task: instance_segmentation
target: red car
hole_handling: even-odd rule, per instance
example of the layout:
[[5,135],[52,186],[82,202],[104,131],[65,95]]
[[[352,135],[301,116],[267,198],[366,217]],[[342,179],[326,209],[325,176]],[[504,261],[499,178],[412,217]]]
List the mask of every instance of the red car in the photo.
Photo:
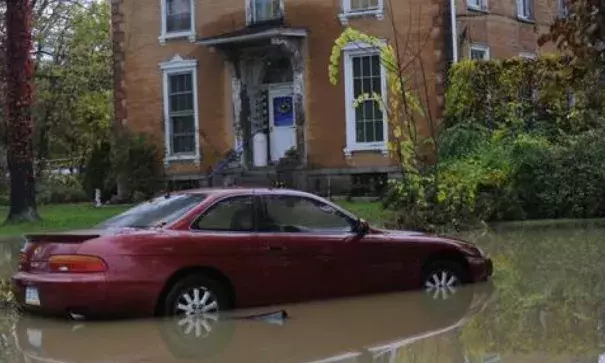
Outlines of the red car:
[[480,249],[464,241],[404,231],[389,231],[371,227],[364,221],[329,201],[308,193],[281,189],[202,189],[169,194],[141,204],[105,222],[93,230],[51,234],[28,235],[20,257],[19,269],[12,279],[15,296],[20,304],[31,312],[56,315],[90,317],[142,317],[156,315],[173,315],[212,314],[229,309],[421,288],[437,298],[455,292],[458,285],[486,280],[492,275],[492,262]]

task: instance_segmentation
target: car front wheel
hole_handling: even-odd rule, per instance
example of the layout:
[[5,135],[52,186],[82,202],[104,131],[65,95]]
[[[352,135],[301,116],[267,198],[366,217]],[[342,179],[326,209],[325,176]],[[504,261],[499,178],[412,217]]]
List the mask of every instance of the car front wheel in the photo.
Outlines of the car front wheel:
[[465,279],[464,269],[457,263],[449,261],[436,261],[428,266],[423,273],[423,278],[422,287],[425,293],[430,296],[435,300],[446,300],[455,295],[459,287],[464,283]]
[[201,275],[192,275],[182,279],[174,285],[166,296],[164,307],[164,314],[171,316],[198,316],[205,315],[210,316],[217,315],[221,312],[229,309],[229,300],[227,291],[219,282]]

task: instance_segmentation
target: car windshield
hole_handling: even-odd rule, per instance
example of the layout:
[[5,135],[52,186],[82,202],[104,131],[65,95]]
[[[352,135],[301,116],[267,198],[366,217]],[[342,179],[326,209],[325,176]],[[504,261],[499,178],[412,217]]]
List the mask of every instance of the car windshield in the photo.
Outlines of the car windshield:
[[201,194],[178,194],[176,195],[169,195],[156,198],[140,204],[119,215],[112,218],[99,225],[98,228],[104,229],[117,228],[144,228],[159,227],[173,222],[190,210],[206,199],[207,195]]

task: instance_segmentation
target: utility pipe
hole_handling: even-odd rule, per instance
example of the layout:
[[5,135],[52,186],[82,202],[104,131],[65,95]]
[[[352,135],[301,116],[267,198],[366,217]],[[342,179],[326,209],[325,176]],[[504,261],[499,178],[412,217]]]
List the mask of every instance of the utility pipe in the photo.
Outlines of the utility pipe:
[[456,0],[450,0],[450,11],[451,23],[452,45],[452,63],[457,63],[458,59],[458,53],[457,28],[456,5]]

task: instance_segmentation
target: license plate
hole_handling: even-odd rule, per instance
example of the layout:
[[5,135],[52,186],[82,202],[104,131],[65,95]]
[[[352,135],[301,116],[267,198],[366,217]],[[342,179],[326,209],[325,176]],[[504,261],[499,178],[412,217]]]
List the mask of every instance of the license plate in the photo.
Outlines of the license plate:
[[40,302],[39,293],[36,287],[27,287],[26,290],[25,303],[28,305],[40,306]]

